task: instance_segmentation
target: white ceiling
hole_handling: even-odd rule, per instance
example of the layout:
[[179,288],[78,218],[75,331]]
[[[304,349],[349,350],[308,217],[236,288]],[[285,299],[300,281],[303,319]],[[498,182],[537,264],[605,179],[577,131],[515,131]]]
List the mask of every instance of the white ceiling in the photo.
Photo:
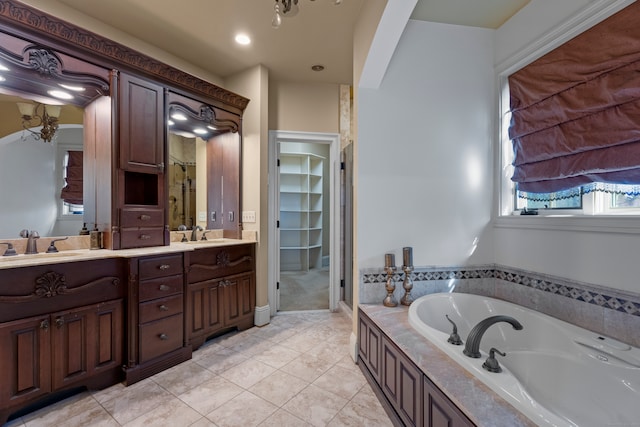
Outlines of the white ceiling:
[[[259,64],[265,65],[274,79],[287,81],[341,83],[349,85],[352,81],[352,49],[353,29],[361,8],[367,0],[343,0],[341,5],[334,5],[334,0],[299,0],[299,13],[294,17],[284,18],[281,27],[275,31],[271,26],[274,4],[272,0],[63,0],[57,1],[172,54],[223,78]],[[418,0],[412,19],[494,28],[498,26],[530,0]],[[233,39],[237,32],[246,32],[254,42],[249,46],[238,46]],[[325,65],[325,70],[321,72],[310,71],[313,64]]]

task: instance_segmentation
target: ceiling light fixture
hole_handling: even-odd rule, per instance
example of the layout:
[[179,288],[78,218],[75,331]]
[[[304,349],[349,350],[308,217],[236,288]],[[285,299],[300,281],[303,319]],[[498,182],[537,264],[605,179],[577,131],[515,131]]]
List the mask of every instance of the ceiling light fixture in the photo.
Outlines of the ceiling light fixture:
[[[272,26],[274,29],[278,29],[282,22],[282,17],[291,17],[297,15],[298,11],[298,4],[299,0],[276,0],[274,7],[274,14],[272,20]],[[342,0],[332,0],[335,5],[340,5],[342,2]]]
[[249,36],[245,34],[238,34],[235,36],[235,40],[238,44],[243,45],[249,45],[251,42],[251,40]]
[[[23,129],[33,134],[36,141],[41,139],[45,142],[52,142],[58,128],[58,119],[60,114],[61,106],[57,105],[34,104],[32,103],[18,102],[17,105],[22,117],[22,125]],[[32,131],[32,127],[42,126],[40,132]]]
[[81,86],[72,85],[64,84],[59,84],[60,87],[73,91],[77,92],[81,92],[85,91],[85,88]]
[[65,100],[69,100],[74,98],[74,96],[64,91],[58,90],[50,90],[46,92],[52,96],[56,98]]

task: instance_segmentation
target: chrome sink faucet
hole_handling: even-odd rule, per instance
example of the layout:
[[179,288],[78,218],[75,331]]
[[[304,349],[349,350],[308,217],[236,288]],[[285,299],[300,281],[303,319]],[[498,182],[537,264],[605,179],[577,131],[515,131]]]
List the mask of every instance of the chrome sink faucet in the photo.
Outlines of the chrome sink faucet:
[[481,354],[479,350],[481,340],[487,329],[495,323],[504,322],[511,324],[515,330],[522,330],[523,326],[515,319],[509,316],[501,315],[495,315],[487,318],[479,322],[471,331],[468,336],[463,352],[466,356],[474,358],[480,358]]
[[40,238],[38,232],[34,230],[30,231],[25,229],[20,232],[20,236],[28,239],[26,247],[25,254],[38,254],[37,248],[36,239]]
[[193,241],[197,241],[197,231],[201,231],[203,230],[201,226],[197,225],[196,225],[192,227],[192,232],[190,240]]

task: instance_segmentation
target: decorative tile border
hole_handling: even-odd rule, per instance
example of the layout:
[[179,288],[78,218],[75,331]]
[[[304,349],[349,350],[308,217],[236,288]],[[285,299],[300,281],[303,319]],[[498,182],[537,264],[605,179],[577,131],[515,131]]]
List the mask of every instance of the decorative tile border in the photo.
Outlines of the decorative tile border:
[[[587,303],[635,316],[640,316],[640,295],[626,294],[616,290],[558,278],[537,273],[513,269],[501,266],[482,266],[478,267],[452,268],[416,268],[411,275],[415,287],[416,282],[436,280],[467,279],[476,279],[493,278]],[[379,270],[362,273],[361,283],[365,285],[372,284],[384,284],[387,278],[386,273]],[[394,275],[396,282],[404,280],[405,273],[401,272]]]

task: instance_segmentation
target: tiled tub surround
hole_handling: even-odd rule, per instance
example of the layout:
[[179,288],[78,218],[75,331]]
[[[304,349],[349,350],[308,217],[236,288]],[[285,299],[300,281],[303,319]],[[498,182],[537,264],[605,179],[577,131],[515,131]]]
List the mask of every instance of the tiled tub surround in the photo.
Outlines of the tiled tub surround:
[[[412,274],[413,284],[412,294],[414,299],[427,294],[439,292],[458,292],[469,293],[497,298],[518,304],[595,332],[627,343],[640,348],[640,295],[621,292],[613,289],[564,279],[548,275],[494,265],[455,268],[429,267],[417,267]],[[360,289],[360,302],[367,304],[380,304],[386,295],[385,287],[386,275],[382,269],[361,270]],[[399,301],[404,292],[402,285],[404,274],[399,272],[396,276],[394,297]]]

